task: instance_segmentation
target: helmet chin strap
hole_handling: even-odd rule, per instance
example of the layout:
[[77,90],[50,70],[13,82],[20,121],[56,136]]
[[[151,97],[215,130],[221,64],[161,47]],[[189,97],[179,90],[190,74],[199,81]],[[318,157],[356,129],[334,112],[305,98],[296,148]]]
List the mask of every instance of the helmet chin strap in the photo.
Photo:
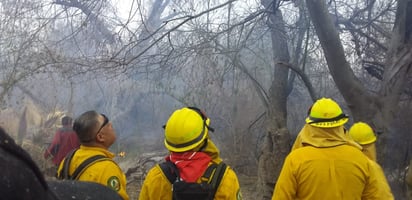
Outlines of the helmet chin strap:
[[207,147],[208,141],[210,139],[206,138],[203,143],[199,150],[201,152]]

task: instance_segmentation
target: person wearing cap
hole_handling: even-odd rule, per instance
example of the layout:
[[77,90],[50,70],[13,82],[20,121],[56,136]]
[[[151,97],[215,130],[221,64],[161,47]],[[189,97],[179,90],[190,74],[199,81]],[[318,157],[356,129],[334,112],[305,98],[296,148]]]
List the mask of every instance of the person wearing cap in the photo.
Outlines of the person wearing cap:
[[361,147],[346,134],[343,125],[348,122],[348,117],[334,100],[327,98],[321,98],[316,101],[309,110],[306,122],[294,143],[292,150],[286,158],[272,195],[272,200],[288,200],[299,199],[314,200],[323,199],[346,200],[382,199],[377,176],[377,172],[372,163],[361,151]]
[[[210,126],[210,119],[200,109],[193,107],[184,107],[173,112],[164,127],[165,133],[164,144],[170,153],[164,159],[173,163],[179,172],[180,178],[187,182],[195,182],[199,183],[202,175],[211,164],[218,164],[222,162],[217,148],[210,138],[209,131],[214,131]],[[169,181],[159,165],[155,165],[148,173],[141,188],[139,199],[144,200],[172,199],[172,185]],[[234,171],[228,166],[223,175],[214,197],[215,200],[229,200],[242,199],[239,182]]]
[[369,159],[373,161],[374,165],[378,172],[378,177],[379,183],[381,183],[382,188],[381,186],[383,192],[381,196],[389,200],[394,199],[391,189],[388,183],[383,170],[377,162],[376,149],[375,143],[377,139],[376,135],[372,128],[366,123],[362,122],[358,122],[353,124],[349,130],[349,134],[352,139],[356,142],[362,146],[362,151]]
[[[87,111],[79,116],[74,122],[73,129],[76,133],[80,142],[80,148],[67,155],[58,168],[57,177],[60,179],[65,179],[95,182],[108,187],[115,191],[125,200],[129,199],[126,189],[126,177],[119,166],[113,159],[116,155],[108,150],[112,144],[116,141],[116,133],[112,125],[112,124],[106,116],[95,111]],[[80,173],[75,173],[78,168],[88,159],[97,156],[101,156],[102,158],[91,163],[81,170]]]

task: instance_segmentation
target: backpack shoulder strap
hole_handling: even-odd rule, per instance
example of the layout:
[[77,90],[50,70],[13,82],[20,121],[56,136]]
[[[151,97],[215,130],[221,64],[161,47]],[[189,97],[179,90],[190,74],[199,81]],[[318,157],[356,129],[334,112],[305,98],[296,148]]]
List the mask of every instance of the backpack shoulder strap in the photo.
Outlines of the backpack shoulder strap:
[[203,174],[200,179],[201,181],[201,182],[205,183],[210,184],[212,179],[211,178],[214,174],[218,165],[214,163],[213,163],[209,165]]
[[79,177],[83,172],[86,169],[91,165],[94,163],[105,160],[109,160],[108,159],[106,156],[102,155],[96,155],[87,159],[80,164],[73,173],[70,177],[70,179],[75,180],[77,180]]
[[[206,182],[211,185],[214,189],[213,197],[216,192],[218,186],[219,186],[223,176],[226,170],[227,166],[224,162],[222,162],[218,164],[212,164],[208,167],[204,173],[201,178],[202,182]],[[179,172],[177,168],[172,162],[168,161],[164,162],[159,164],[159,165],[162,171],[172,185],[180,176]]]
[[218,163],[220,164],[214,164],[210,165],[202,177],[202,179],[208,180],[207,181],[207,183],[211,185],[213,189],[212,198],[214,197],[218,187],[219,186],[227,167],[227,165],[223,162]]
[[66,156],[63,161],[62,165],[63,165],[61,170],[57,177],[57,178],[63,180],[61,179],[66,179],[66,180],[70,178],[69,172],[70,164],[74,154],[77,150],[78,149],[73,149],[75,150],[70,151]]
[[173,163],[169,161],[166,161],[159,164],[159,165],[163,173],[167,178],[172,185],[180,176],[179,172],[177,168]]

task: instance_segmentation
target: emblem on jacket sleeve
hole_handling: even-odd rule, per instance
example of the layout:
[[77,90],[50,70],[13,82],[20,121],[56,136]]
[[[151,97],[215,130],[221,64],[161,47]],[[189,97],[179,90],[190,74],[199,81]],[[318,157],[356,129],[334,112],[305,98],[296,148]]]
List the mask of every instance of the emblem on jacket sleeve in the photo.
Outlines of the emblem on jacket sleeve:
[[109,178],[107,182],[107,186],[108,186],[114,190],[117,191],[119,191],[121,186],[120,187],[120,182],[118,177],[114,176],[113,176]]

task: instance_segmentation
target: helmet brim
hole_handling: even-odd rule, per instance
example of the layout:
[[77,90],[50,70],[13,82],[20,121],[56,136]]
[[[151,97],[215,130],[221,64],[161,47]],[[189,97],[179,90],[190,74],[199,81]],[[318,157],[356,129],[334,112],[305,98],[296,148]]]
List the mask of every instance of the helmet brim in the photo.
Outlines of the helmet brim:
[[359,143],[359,144],[364,145],[372,144],[372,143],[376,142],[377,139],[376,136],[371,139],[366,141],[360,142]]
[[348,117],[343,118],[338,120],[323,122],[315,122],[309,117],[307,117],[305,121],[306,121],[306,123],[310,125],[315,127],[326,128],[331,128],[341,126],[348,122]]
[[183,146],[181,147],[177,147],[173,145],[169,142],[168,142],[166,138],[164,140],[164,144],[167,149],[172,152],[184,152],[189,151],[196,148],[197,147],[202,144],[204,140],[208,137],[208,130],[205,126],[205,132],[202,136],[202,137],[198,142],[188,145]]

